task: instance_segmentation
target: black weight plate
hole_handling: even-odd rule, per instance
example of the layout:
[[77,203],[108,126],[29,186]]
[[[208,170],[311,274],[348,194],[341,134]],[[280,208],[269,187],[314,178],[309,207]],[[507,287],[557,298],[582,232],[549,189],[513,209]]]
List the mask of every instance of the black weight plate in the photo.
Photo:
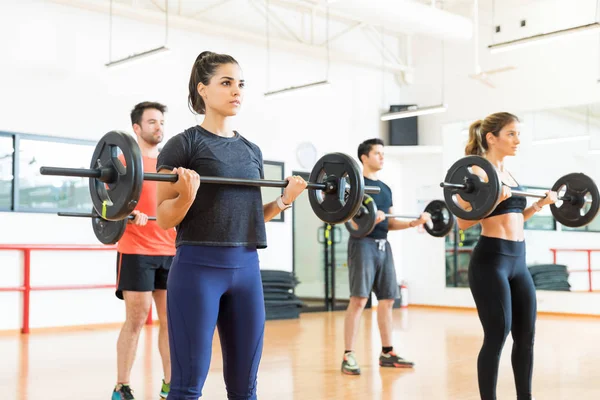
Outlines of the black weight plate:
[[[108,178],[103,181],[91,178],[89,184],[90,193],[94,209],[105,219],[113,221],[123,220],[132,212],[138,203],[141,192],[143,181],[142,156],[138,145],[132,136],[124,132],[112,131],[104,135],[96,146],[92,158],[90,169],[104,169]],[[121,162],[118,158],[118,148],[122,151],[126,167]]]
[[454,225],[454,216],[450,211],[444,201],[440,200],[432,200],[427,206],[424,211],[430,213],[432,222],[431,226],[425,225],[425,230],[431,235],[435,237],[444,237],[451,231]]
[[94,233],[99,241],[104,244],[114,244],[118,242],[123,235],[125,231],[128,219],[125,219],[117,221],[112,221],[106,220],[100,217],[94,209],[93,211],[92,224]]
[[[359,210],[351,220],[345,222],[345,225],[352,237],[359,238],[365,237],[371,233],[375,227],[377,208],[375,203],[371,197],[365,194],[362,204],[359,208]],[[351,222],[352,220],[357,225],[356,229]]]
[[333,224],[344,223],[354,216],[360,207],[364,194],[364,179],[360,168],[355,160],[343,153],[331,153],[325,155],[318,160],[313,169],[310,176],[310,182],[321,183],[332,182],[336,189],[332,192],[321,190],[309,190],[308,195],[311,206],[316,216],[326,223]]
[[[443,188],[444,194],[444,198],[448,208],[456,217],[467,220],[478,220],[482,219],[493,211],[500,196],[502,188],[502,183],[496,171],[491,163],[485,158],[478,156],[466,156],[455,162],[448,171],[444,182],[458,184],[469,184],[469,190],[447,187]],[[473,166],[477,166],[484,170],[489,180],[485,183],[480,177],[469,170]],[[463,209],[456,201],[454,195],[459,195],[464,201],[469,202],[472,209],[468,210]]]
[[[559,208],[556,203],[550,205],[552,214],[558,222],[567,227],[581,227],[590,223],[596,216],[600,207],[600,196],[597,185],[591,178],[582,173],[570,173],[558,179],[552,188],[552,191],[560,192],[559,196],[571,199],[567,200],[562,200]],[[593,201],[590,203],[586,203],[586,196]],[[562,193],[563,186],[566,192]]]

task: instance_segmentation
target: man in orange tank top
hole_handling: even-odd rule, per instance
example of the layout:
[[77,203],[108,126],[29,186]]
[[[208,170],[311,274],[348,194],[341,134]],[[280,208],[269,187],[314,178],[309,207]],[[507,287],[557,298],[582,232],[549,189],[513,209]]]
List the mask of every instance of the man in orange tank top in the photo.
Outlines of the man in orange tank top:
[[[170,386],[170,358],[166,311],[166,293],[168,272],[175,252],[176,229],[162,230],[155,221],[148,221],[148,217],[156,215],[157,203],[156,182],[144,181],[139,203],[133,213],[135,219],[129,221],[125,232],[117,246],[117,285],[116,296],[125,301],[126,313],[126,320],[121,329],[117,344],[117,383],[113,391],[112,400],[129,400],[134,399],[130,385],[130,374],[135,357],[139,337],[154,299],[160,325],[158,345],[162,361],[164,376],[159,397],[166,399]],[[152,102],[143,102],[135,106],[131,112],[131,121],[143,158],[143,172],[155,172],[157,158],[159,151],[158,146],[163,139],[164,114],[167,106]]]

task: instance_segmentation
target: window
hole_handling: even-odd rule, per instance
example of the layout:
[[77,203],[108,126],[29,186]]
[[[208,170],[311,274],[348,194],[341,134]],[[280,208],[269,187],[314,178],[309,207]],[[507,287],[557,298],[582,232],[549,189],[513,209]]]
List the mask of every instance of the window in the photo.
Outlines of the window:
[[570,231],[591,232],[600,232],[600,218],[596,217],[589,224],[585,226],[572,228],[565,226],[561,225],[561,230],[566,231]]
[[89,178],[84,178],[57,176],[45,176],[40,174],[40,167],[44,166],[78,168],[89,168],[95,145],[84,142],[65,141],[60,139],[46,140],[30,137],[20,137],[18,141],[18,158],[17,203],[15,209],[19,211],[31,211],[52,212],[70,210],[90,212],[93,208],[89,193]]
[[[528,230],[556,230],[556,222],[552,214],[550,207],[543,207],[541,211],[537,212],[529,219],[525,221],[524,228]],[[524,191],[543,195],[548,189],[541,188],[537,187],[530,187],[524,186],[523,189]],[[531,207],[534,202],[539,200],[539,198],[533,197],[526,197],[527,201],[527,207]]]
[[13,135],[4,135],[0,134],[0,210],[11,210],[13,207],[13,164],[14,154]]
[[472,252],[478,241],[481,233],[481,225],[477,224],[465,230],[461,230],[455,222],[454,228],[445,239],[446,246],[446,287],[469,287],[468,276],[468,268]]
[[[280,162],[270,161],[263,161],[264,169],[264,180],[284,180],[284,163]],[[275,200],[279,196],[283,193],[283,188],[273,187],[261,187],[263,203],[267,203]],[[270,221],[277,222],[283,222],[284,220],[285,212],[281,212]]]

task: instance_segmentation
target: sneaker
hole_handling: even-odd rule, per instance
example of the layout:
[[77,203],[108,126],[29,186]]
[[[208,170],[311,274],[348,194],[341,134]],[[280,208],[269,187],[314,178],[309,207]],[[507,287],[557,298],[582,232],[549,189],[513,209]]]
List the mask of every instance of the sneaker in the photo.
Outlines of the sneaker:
[[382,352],[379,359],[379,365],[382,367],[405,368],[414,368],[414,363],[406,360],[398,356],[394,352],[390,352],[386,354]]
[[360,369],[358,364],[356,358],[354,351],[349,353],[345,353],[341,367],[342,373],[349,375],[360,375]]
[[132,393],[132,390],[129,385],[125,385],[119,384],[117,385],[116,385],[112,394],[112,396],[111,400],[135,400],[135,399]]
[[166,384],[163,378],[162,383],[160,395],[161,399],[166,399],[169,393],[170,389],[170,383]]

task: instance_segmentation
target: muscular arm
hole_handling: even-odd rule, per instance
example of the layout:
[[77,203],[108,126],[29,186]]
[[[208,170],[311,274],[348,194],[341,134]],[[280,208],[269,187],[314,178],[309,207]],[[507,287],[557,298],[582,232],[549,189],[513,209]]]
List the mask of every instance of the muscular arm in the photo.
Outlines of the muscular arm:
[[[389,222],[388,223],[388,230],[392,231],[393,230],[402,230],[414,227],[413,221],[402,220],[393,218],[388,218]],[[394,208],[390,207],[388,213],[389,214],[393,215],[394,214],[393,209]]]
[[[389,231],[400,230],[409,229],[407,228],[412,228],[411,223],[412,221],[403,220],[392,218],[388,218],[388,229]],[[394,214],[393,210],[394,209],[390,207],[388,211],[388,214]]]
[[[184,218],[192,204],[193,204],[194,198],[183,198],[172,186],[171,182],[157,182],[157,224],[164,230],[170,229],[178,225]],[[173,172],[162,169],[159,173],[171,173]]]
[[412,221],[401,220],[390,218],[390,220],[388,226],[388,230],[392,231],[395,230],[401,230],[406,229],[414,227],[410,225]]
[[181,223],[195,199],[196,193],[199,186],[199,178],[197,174],[191,170],[184,168],[190,166],[190,155],[192,152],[192,144],[185,135],[179,134],[168,140],[158,157],[157,161],[158,173],[163,174],[179,174],[178,178],[176,182],[157,182],[157,214],[156,212],[157,223],[163,230],[170,229]]

